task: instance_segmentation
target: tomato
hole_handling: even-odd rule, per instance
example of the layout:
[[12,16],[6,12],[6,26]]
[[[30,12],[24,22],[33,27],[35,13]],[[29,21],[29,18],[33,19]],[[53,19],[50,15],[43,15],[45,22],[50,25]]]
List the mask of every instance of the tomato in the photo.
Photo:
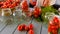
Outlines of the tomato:
[[58,17],[54,17],[53,22],[54,20],[54,23],[58,24],[59,22],[59,21]]
[[4,2],[4,6],[5,5],[9,4],[9,2]]
[[15,2],[11,5],[14,7],[18,6],[17,5]]
[[27,26],[25,26],[25,30],[28,31],[29,29],[29,27]]
[[17,29],[20,31],[24,30],[23,29],[23,28],[20,24]]
[[16,0],[17,3],[20,3],[20,0]]
[[39,15],[38,11],[34,11],[34,15]]
[[14,8],[13,5],[10,5],[9,8]]
[[26,25],[24,24],[22,24],[23,29],[25,29]]
[[25,2],[22,2],[22,9],[24,10],[28,10],[28,6],[27,1],[23,1]]
[[48,32],[51,32],[52,30],[50,26],[48,26]]
[[3,2],[0,2],[0,7],[3,6]]
[[28,34],[34,34],[34,31],[33,30],[29,30]]
[[52,33],[54,34],[58,34],[58,31],[56,30],[52,30]]
[[29,27],[29,29],[33,29],[33,24],[30,24]]
[[59,28],[57,27],[59,26],[53,25],[52,24],[51,29],[55,30]]
[[13,0],[12,0],[8,0],[6,1],[13,2]]
[[7,8],[10,8],[8,7],[12,5],[11,4],[7,4]]
[[1,8],[8,8],[6,7],[8,6],[5,5],[1,6]]
[[34,8],[34,12],[33,13],[34,17],[38,17],[41,13],[41,8],[35,7]]

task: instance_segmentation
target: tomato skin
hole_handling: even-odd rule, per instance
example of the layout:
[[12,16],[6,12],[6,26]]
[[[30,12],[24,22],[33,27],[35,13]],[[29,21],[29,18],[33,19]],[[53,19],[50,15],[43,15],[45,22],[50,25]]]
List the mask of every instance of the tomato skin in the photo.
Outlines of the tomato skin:
[[33,30],[29,30],[28,34],[34,34],[34,31]]
[[56,30],[52,30],[52,32],[53,34],[57,34],[59,32]]
[[54,20],[54,23],[58,25],[59,24],[59,20],[58,17],[54,17],[53,22]]
[[26,25],[24,24],[22,24],[23,29],[25,30]]
[[23,29],[23,28],[20,24],[17,29],[20,31],[24,30]]
[[29,31],[29,27],[27,26],[25,26],[25,30],[28,31]]
[[41,13],[41,8],[35,7],[34,8],[33,15],[35,18],[39,17],[39,16]]
[[30,24],[29,27],[29,29],[33,29],[33,24]]
[[24,1],[22,4],[22,9],[26,11],[28,10],[28,6],[27,1]]
[[8,6],[5,5],[1,6],[1,8],[8,8],[6,7]]
[[51,32],[51,26],[49,24],[48,28],[48,32]]

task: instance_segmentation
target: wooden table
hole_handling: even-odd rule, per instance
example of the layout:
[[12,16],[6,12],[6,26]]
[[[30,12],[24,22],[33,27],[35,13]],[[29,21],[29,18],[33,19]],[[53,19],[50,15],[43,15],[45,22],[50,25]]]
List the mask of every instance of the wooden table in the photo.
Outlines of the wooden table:
[[[0,34],[28,34],[28,32],[27,31],[22,31],[22,32],[17,30],[17,27],[19,24],[26,24],[26,25],[29,25],[30,24],[30,20],[27,21],[27,20],[19,19],[19,17],[18,18],[10,17],[9,18],[8,17],[0,17]],[[32,23],[34,25],[34,32],[35,34],[40,34],[40,29],[41,29],[41,23],[37,22],[36,20],[33,20]],[[47,28],[45,27],[43,25],[41,34],[48,34],[48,31]],[[1,19],[3,19],[1,20]],[[8,19],[9,19],[9,20]],[[2,21],[3,20],[3,21]]]

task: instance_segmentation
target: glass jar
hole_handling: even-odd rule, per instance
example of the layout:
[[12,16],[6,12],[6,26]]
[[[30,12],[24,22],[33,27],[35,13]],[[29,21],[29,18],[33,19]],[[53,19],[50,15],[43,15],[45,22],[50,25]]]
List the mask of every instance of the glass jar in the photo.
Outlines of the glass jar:
[[6,9],[1,9],[0,21],[4,23],[9,21],[13,21],[11,20],[13,19],[11,15],[12,15],[11,9],[9,8],[4,8]]
[[2,9],[2,15],[0,16],[8,16],[12,15],[11,9],[9,8],[5,9]]

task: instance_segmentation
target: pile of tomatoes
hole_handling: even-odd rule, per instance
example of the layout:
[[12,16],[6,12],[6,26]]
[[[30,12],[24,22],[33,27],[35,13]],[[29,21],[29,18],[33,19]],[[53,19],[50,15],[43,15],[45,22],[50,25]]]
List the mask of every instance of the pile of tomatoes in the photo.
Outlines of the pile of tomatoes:
[[21,0],[7,0],[2,2],[1,0],[0,4],[0,8],[13,8],[19,5],[20,1]]
[[22,10],[25,11],[29,10],[28,9],[28,5],[26,0],[22,1],[21,5],[22,3],[21,7],[22,5]]
[[41,8],[37,7],[34,7],[33,14],[33,15],[35,18],[39,17],[40,14],[41,16]]
[[26,24],[22,24],[20,25],[19,25],[17,29],[20,31],[28,31],[29,34],[34,34],[34,32],[33,28],[34,28],[33,24],[29,24],[29,26],[24,25]]
[[49,21],[50,25],[49,23],[48,30],[48,32],[54,34],[58,34],[58,29],[60,28],[59,24],[60,26],[59,22],[60,24],[58,17],[55,16],[52,21]]

